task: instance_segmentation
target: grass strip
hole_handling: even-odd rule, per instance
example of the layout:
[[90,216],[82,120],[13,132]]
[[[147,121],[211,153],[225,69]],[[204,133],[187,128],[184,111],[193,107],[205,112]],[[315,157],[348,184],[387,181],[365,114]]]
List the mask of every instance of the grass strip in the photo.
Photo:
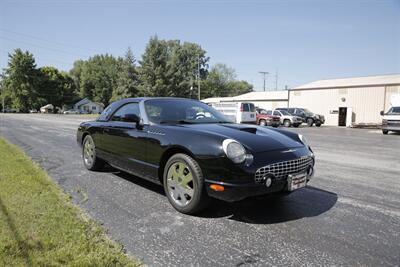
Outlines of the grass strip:
[[86,216],[54,182],[17,147],[0,138],[0,266],[140,266],[139,262],[124,253],[122,246],[111,240],[106,236],[103,228],[94,221]]

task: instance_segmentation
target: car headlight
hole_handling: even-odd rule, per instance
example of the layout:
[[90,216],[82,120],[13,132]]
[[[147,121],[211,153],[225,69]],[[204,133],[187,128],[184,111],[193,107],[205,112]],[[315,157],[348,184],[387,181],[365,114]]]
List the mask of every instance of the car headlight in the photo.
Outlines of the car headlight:
[[306,147],[310,147],[310,145],[309,145],[307,140],[303,135],[299,134],[298,135],[298,136],[301,141]]
[[242,163],[246,158],[246,151],[244,147],[239,143],[236,141],[232,139],[225,139],[222,144],[223,149],[228,158],[232,160],[235,163]]

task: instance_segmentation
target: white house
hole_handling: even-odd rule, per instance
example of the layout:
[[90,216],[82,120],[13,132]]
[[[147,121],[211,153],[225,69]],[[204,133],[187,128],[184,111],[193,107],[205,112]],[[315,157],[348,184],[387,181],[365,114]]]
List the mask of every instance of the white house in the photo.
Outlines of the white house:
[[86,98],[85,98],[81,100],[74,105],[74,110],[76,110],[83,113],[96,113],[94,114],[101,113],[104,109],[104,104],[100,103],[94,102]]

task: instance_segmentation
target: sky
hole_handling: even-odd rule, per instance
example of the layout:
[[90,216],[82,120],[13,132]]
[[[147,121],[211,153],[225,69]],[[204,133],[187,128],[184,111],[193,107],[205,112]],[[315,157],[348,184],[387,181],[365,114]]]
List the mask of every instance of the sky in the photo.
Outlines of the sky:
[[266,90],[276,90],[276,73],[278,73],[278,89],[289,88],[317,80],[325,79],[400,73],[400,0],[361,1],[357,0],[302,0],[262,1],[214,0],[193,1],[185,0],[164,1],[124,0],[0,0],[0,70],[7,66],[8,54],[17,48],[28,50],[35,56],[38,67],[50,65],[66,71],[71,69],[75,60],[88,58],[96,54],[107,53],[122,57],[129,46],[139,61],[151,36],[157,35],[160,39],[176,39],[200,44],[210,58],[210,65],[223,62],[236,70],[237,78],[245,80],[253,84],[256,90],[263,90],[263,79],[259,71],[268,71]]

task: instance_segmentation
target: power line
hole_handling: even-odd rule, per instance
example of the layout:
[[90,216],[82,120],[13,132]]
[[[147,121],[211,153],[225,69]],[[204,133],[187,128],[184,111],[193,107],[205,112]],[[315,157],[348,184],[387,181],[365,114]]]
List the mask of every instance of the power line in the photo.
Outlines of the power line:
[[0,36],[0,39],[7,40],[14,42],[21,43],[33,46],[44,49],[51,50],[57,52],[71,55],[75,56],[84,57],[88,57],[90,56],[80,54],[72,53],[69,52],[64,50],[48,47],[31,43],[29,42],[17,40],[10,38],[2,36]]
[[103,52],[90,48],[79,46],[67,44],[61,42],[48,40],[48,39],[41,38],[36,36],[24,33],[13,31],[4,28],[0,28],[0,31],[6,32],[17,35],[24,36],[29,38],[34,39],[41,41],[45,41],[44,42],[56,44],[60,46],[68,47],[72,47],[89,51],[99,53],[103,53]]
[[[54,59],[52,59],[45,57],[40,57],[42,56],[38,57],[40,60],[43,60],[51,62],[55,62],[67,65],[73,65],[73,63],[71,62],[66,62]],[[12,52],[5,50],[0,48],[0,51],[8,54],[12,54]],[[35,57],[35,62],[37,58],[37,57]]]

